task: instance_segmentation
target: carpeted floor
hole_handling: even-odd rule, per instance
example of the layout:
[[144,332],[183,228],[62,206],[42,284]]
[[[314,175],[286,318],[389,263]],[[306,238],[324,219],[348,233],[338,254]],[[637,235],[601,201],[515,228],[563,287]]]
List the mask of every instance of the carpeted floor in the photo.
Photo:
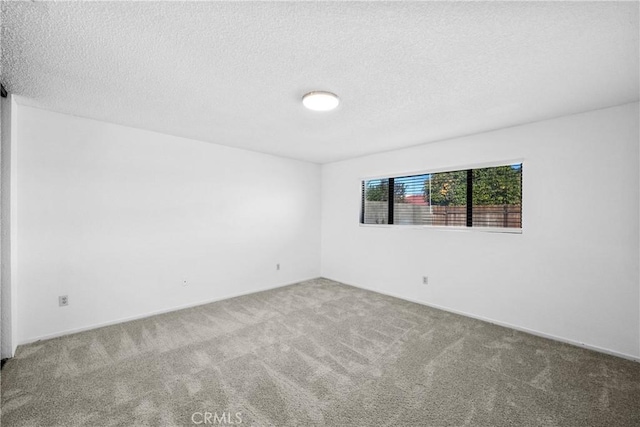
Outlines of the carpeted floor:
[[640,364],[578,348],[323,279],[308,282],[19,347],[16,357],[8,361],[2,372],[2,426],[140,425],[159,426],[183,425],[312,426],[445,426],[452,425],[497,426],[553,425],[570,426],[640,426]]

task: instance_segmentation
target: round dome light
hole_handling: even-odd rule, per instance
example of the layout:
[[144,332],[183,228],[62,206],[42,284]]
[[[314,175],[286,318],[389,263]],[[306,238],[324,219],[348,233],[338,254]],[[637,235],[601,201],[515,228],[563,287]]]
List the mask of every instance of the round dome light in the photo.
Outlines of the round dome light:
[[304,95],[302,99],[303,105],[307,108],[311,110],[318,111],[327,111],[335,109],[339,104],[339,98],[334,94],[329,92],[321,91],[314,91]]

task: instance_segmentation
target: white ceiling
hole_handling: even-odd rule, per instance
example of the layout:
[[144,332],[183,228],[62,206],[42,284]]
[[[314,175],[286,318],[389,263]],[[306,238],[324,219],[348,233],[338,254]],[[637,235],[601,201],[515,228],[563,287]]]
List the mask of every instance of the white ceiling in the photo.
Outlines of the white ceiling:
[[[23,103],[42,108],[241,148],[322,163],[639,100],[638,2],[516,2],[512,3],[410,2],[293,2],[285,3],[103,2],[99,3],[3,2],[2,81],[10,92],[24,97]],[[342,101],[338,109],[324,114],[303,109],[301,96],[312,89],[336,92]]]

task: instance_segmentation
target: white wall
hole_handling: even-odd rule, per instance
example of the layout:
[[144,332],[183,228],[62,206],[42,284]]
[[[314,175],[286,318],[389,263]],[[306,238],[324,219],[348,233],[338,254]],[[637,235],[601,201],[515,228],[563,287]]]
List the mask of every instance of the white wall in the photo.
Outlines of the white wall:
[[[17,166],[18,180],[18,311],[19,341],[23,342],[124,319],[291,283],[319,276],[320,252],[320,169],[317,165],[35,109],[19,105],[18,124],[19,146]],[[58,308],[59,295],[69,295],[69,307]],[[281,271],[276,271],[276,263],[281,263]]]
[[[3,128],[2,123],[4,120],[3,112],[7,108],[3,108],[4,104],[3,99],[0,97],[0,359],[3,359],[3,332],[4,324],[2,316],[3,315],[2,304],[2,296],[3,282],[2,277],[3,261],[3,251],[4,239],[2,238],[5,228],[3,224],[3,212],[6,205],[2,199],[4,193],[2,190],[4,179],[4,165],[2,161],[2,154],[3,152],[2,147],[5,136],[3,133]],[[1,378],[1,372],[0,374],[0,380]],[[5,130],[6,126],[4,126]],[[1,34],[0,39],[1,41]]]
[[[18,249],[13,255],[19,292],[16,298],[19,330],[16,340],[22,342],[320,276],[320,250],[322,246],[322,275],[333,279],[631,357],[640,357],[639,222],[640,197],[638,103],[324,165],[322,169],[322,243],[320,239],[320,166],[19,106],[18,110],[17,188]],[[522,235],[427,229],[404,229],[358,226],[361,177],[462,167],[511,159],[524,159],[524,230]],[[69,294],[70,306],[58,308],[57,296]],[[429,275],[430,286],[421,285],[422,275]]]
[[[494,321],[630,357],[640,357],[639,224],[639,147],[638,103],[576,115],[324,165],[322,169],[322,276],[346,283]],[[426,229],[359,226],[361,178],[466,166],[512,159],[523,159],[523,234],[512,234]],[[420,284],[423,275],[429,275],[429,286]]]
[[15,225],[16,219],[15,202],[17,194],[16,189],[16,170],[11,166],[16,160],[16,153],[17,135],[16,131],[17,109],[14,97],[10,95],[6,98],[0,98],[2,108],[0,119],[2,123],[1,136],[0,212],[1,231],[0,244],[1,249],[0,288],[1,316],[0,328],[1,332],[1,343],[0,358],[12,357],[14,353],[18,343],[14,338],[17,333],[17,314],[16,299],[11,296],[17,294],[16,284],[13,279],[14,273],[15,259],[12,255],[16,242],[16,229]]

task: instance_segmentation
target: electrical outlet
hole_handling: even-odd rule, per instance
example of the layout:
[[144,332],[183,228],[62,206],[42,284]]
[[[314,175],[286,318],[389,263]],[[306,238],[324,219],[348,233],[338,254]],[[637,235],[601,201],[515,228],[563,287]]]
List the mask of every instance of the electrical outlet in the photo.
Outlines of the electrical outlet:
[[422,281],[422,282],[424,285],[428,285],[428,276],[423,276]]
[[276,264],[276,270],[280,270],[280,264],[278,264],[280,263]]
[[66,295],[62,296],[59,296],[59,305],[60,307],[69,305],[68,304],[68,296]]

